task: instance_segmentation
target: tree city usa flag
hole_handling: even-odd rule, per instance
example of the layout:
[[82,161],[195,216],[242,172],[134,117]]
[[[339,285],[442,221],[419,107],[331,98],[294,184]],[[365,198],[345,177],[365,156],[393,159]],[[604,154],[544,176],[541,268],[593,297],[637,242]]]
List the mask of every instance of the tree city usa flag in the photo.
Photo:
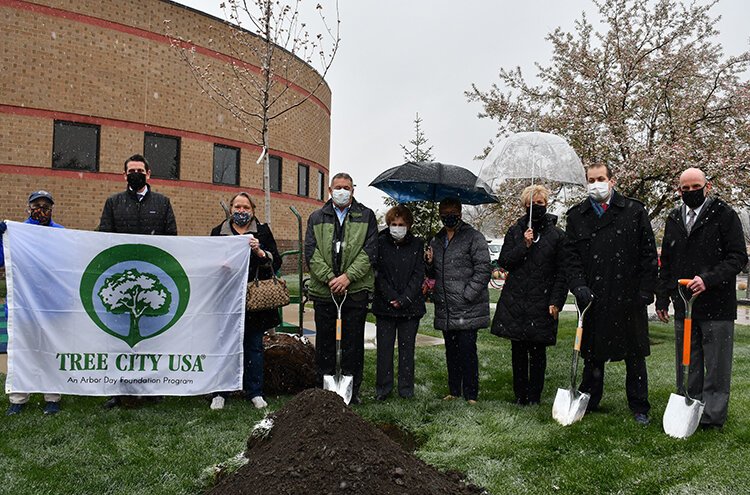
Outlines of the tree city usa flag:
[[242,376],[242,344],[246,285],[250,252],[245,237],[183,237],[116,234],[49,228],[9,221],[4,238],[7,286],[8,322],[8,372],[5,392],[54,393],[81,395],[192,395],[240,389]]

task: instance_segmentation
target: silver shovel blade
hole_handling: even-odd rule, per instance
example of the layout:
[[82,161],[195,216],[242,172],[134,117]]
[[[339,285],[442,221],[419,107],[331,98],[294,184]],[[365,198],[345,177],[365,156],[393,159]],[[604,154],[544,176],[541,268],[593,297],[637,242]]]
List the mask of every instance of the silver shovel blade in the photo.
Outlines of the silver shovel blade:
[[669,400],[663,416],[663,427],[666,434],[672,437],[682,439],[687,438],[695,432],[702,416],[705,404],[697,400],[687,399],[686,397],[672,393]]
[[353,376],[347,375],[333,376],[335,375],[323,375],[323,386],[324,390],[333,391],[343,398],[344,402],[348,405],[352,399],[353,391]]
[[553,418],[559,423],[564,426],[570,425],[580,420],[584,416],[590,398],[590,394],[580,392],[576,390],[566,389],[558,389],[553,405],[552,414]]

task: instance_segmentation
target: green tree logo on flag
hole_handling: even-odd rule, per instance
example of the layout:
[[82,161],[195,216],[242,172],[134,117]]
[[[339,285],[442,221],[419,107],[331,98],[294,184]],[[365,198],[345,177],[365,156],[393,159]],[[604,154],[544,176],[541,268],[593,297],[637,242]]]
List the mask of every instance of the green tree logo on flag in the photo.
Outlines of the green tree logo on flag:
[[150,245],[136,244],[127,244],[112,247],[101,252],[89,263],[82,277],[80,288],[81,301],[87,313],[97,326],[109,334],[126,342],[131,348],[141,341],[163,333],[175,324],[185,312],[190,296],[190,284],[184,269],[170,253]]
[[135,269],[130,269],[114,275],[106,279],[104,285],[99,289],[98,294],[108,312],[117,314],[126,313],[130,318],[129,334],[126,340],[132,346],[140,338],[139,323],[142,316],[156,316],[166,314],[170,306],[171,298],[171,292],[163,285],[155,275],[148,273],[141,273]]

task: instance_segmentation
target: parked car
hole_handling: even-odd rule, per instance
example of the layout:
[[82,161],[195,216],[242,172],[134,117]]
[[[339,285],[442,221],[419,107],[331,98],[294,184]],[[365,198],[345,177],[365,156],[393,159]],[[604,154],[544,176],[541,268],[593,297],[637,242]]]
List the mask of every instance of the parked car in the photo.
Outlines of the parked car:
[[491,262],[496,263],[499,257],[502,248],[503,242],[503,238],[497,239],[487,239],[489,253]]

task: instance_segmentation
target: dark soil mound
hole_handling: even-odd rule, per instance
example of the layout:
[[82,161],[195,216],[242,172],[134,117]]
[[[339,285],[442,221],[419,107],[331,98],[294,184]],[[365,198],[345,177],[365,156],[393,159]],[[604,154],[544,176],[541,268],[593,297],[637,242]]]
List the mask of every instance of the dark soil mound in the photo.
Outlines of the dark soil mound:
[[315,386],[315,352],[314,348],[307,339],[302,339],[295,335],[277,333],[273,335],[264,335],[264,392],[265,396],[296,394],[301,391]]
[[337,394],[319,389],[310,389],[299,394],[269,418],[273,420],[273,426],[264,437],[256,433],[249,438],[246,454],[250,462],[220,482],[208,493],[229,495],[240,494],[285,495],[320,494],[426,495],[472,495],[484,493],[477,487],[461,482],[458,475],[442,473],[405,451],[382,432],[349,409]]

